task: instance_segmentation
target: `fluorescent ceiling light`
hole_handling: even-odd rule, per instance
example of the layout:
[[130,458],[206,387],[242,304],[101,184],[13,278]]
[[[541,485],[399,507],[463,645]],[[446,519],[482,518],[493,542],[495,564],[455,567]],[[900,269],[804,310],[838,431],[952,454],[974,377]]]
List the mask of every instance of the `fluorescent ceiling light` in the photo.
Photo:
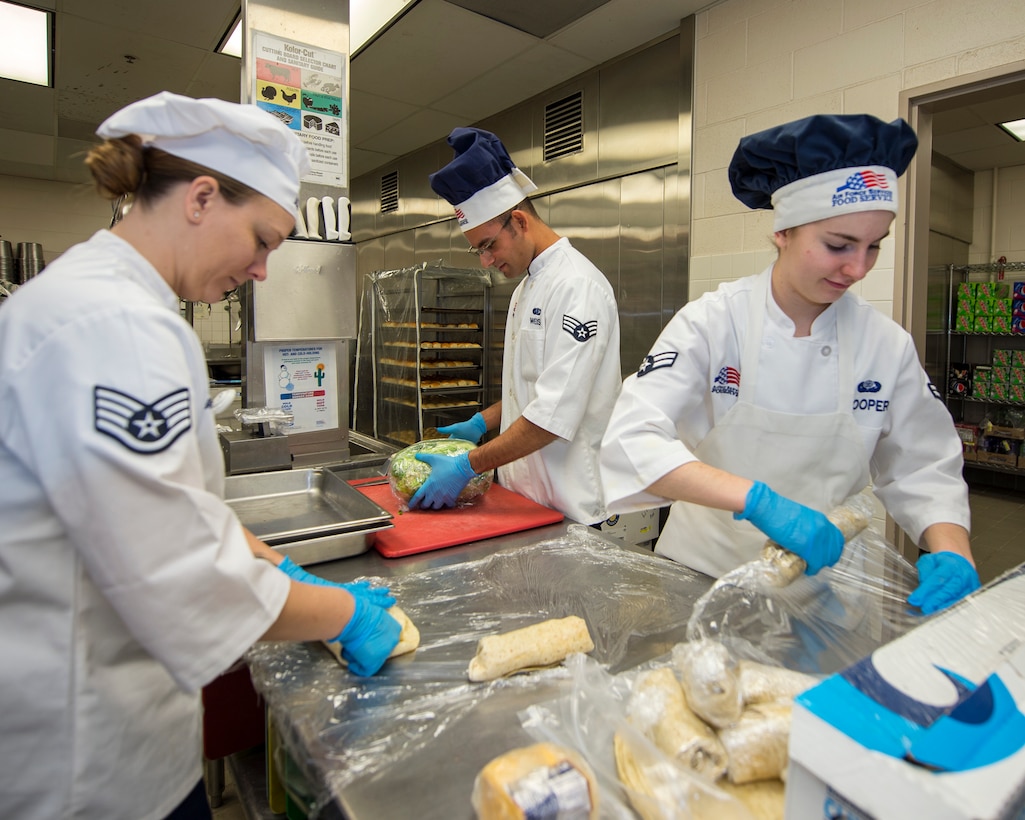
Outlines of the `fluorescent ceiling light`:
[[242,37],[241,16],[239,16],[235,22],[227,37],[223,39],[217,51],[221,53],[239,58],[242,58]]
[[49,12],[29,8],[0,0],[0,77],[45,86],[51,86],[50,67],[50,33],[51,29]]
[[1018,141],[1025,141],[1025,119],[1021,119],[997,124],[999,127],[1008,133]]
[[415,4],[416,0],[350,0],[350,54],[354,53],[374,37],[403,11],[408,7]]

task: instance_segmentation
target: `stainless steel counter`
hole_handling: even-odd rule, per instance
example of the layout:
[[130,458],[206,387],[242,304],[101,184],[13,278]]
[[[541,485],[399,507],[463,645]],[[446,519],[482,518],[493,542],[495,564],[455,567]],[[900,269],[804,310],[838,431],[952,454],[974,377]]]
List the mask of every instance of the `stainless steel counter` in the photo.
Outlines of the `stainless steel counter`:
[[508,749],[534,742],[520,724],[518,711],[566,694],[572,684],[564,669],[546,670],[486,684],[469,684],[465,671],[480,635],[508,630],[551,617],[579,614],[587,621],[596,645],[592,656],[615,673],[665,653],[685,638],[686,624],[692,605],[712,581],[645,550],[607,539],[593,529],[565,523],[401,559],[383,559],[375,551],[314,567],[319,576],[339,582],[365,577],[385,579],[421,632],[421,647],[412,655],[394,659],[375,678],[357,678],[338,665],[325,648],[315,644],[259,644],[247,656],[257,689],[262,693],[290,756],[309,780],[325,817],[410,819],[473,818],[470,796],[475,775],[485,763]]

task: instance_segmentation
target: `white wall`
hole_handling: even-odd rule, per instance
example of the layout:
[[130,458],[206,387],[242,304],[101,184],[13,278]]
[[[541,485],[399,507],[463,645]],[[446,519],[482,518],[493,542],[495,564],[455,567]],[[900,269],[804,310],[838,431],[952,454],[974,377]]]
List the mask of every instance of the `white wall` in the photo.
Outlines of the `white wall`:
[[1025,166],[998,169],[996,176],[996,222],[993,224],[993,172],[976,172],[974,191],[974,219],[973,240],[970,247],[969,264],[983,264],[995,262],[1002,255],[1010,262],[1025,262]]
[[[694,181],[691,244],[691,299],[717,287],[719,283],[762,268],[773,259],[770,212],[751,212],[732,196],[725,171],[741,136],[812,113],[869,113],[889,121],[898,116],[899,93],[904,90],[1017,61],[1025,54],[1025,11],[1021,0],[775,0],[727,0],[697,14],[694,114]],[[892,239],[885,242],[875,270],[855,290],[888,315],[892,315],[894,247]],[[1021,185],[1016,195],[1009,180],[1006,189],[1019,218],[1008,214],[1007,241],[1025,249]],[[988,244],[989,227],[982,228]]]

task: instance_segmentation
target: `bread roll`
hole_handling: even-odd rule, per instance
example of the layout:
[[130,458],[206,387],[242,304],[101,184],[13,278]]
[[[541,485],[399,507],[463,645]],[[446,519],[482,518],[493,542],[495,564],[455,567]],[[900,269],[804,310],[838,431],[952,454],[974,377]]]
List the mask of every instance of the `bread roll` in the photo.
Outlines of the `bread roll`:
[[643,673],[637,679],[627,707],[631,722],[651,740],[659,749],[695,773],[713,781],[725,774],[727,763],[726,752],[716,734],[688,707],[682,687],[671,669],[664,667]]
[[743,709],[743,702],[738,679],[738,666],[725,646],[717,641],[705,639],[676,645],[673,651],[673,660],[687,703],[693,712],[715,728],[725,727],[739,719]]
[[[388,612],[399,624],[401,629],[398,643],[388,657],[391,658],[414,651],[420,645],[420,634],[418,629],[412,621],[401,608],[396,605],[389,608]],[[343,647],[340,642],[325,642],[324,644],[340,664],[348,666],[341,654]]]
[[485,636],[479,640],[475,657],[471,660],[468,670],[469,679],[474,682],[489,681],[520,670],[551,665],[560,662],[573,652],[590,652],[595,648],[584,620],[575,615],[560,619],[552,619],[503,634]]
[[744,705],[750,705],[775,701],[790,701],[798,694],[818,683],[818,678],[796,671],[742,659],[738,662],[739,670],[739,684]]
[[595,820],[599,817],[599,790],[593,773],[583,758],[571,750],[549,743],[537,744],[512,750],[487,763],[475,779],[471,801],[479,820],[555,820],[559,818],[585,818]]

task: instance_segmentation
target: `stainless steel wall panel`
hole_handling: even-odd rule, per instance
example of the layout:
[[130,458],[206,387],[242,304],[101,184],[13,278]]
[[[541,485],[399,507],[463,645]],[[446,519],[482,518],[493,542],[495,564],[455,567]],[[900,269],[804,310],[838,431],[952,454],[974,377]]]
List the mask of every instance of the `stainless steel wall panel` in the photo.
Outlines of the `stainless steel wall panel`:
[[620,258],[618,299],[622,337],[621,358],[624,373],[634,372],[650,349],[661,328],[662,298],[662,284],[664,271],[665,173],[655,171],[623,177],[620,206]]
[[380,236],[377,227],[376,216],[379,210],[379,176],[375,173],[363,175],[352,181],[351,190],[351,223],[350,230],[353,241],[361,244]]
[[679,165],[663,169],[665,176],[665,221],[663,229],[663,271],[660,326],[664,326],[689,299],[690,185],[689,167],[681,171]]
[[425,223],[452,216],[452,209],[442,198],[435,194],[429,183],[429,175],[436,171],[450,160],[453,154],[451,148],[443,141],[401,159],[398,165],[400,192],[400,212],[404,229],[415,228]]
[[555,231],[569,238],[573,245],[593,263],[609,280],[614,289],[618,289],[619,273],[619,203],[621,180],[612,180],[571,189],[554,194],[547,198],[550,207],[548,221]]
[[673,37],[601,69],[599,74],[597,135],[598,149],[597,177],[618,176],[659,165],[677,162],[679,125],[679,37]]
[[[541,146],[536,141],[535,124],[538,108],[537,101],[533,100],[488,118],[475,126],[491,131],[500,136],[514,163],[529,176],[541,189],[545,188],[534,175],[533,170],[542,157]],[[445,152],[439,159],[439,168],[450,160],[453,155],[450,147],[443,141]]]
[[385,237],[384,270],[396,270],[409,267],[415,264],[417,260],[414,251],[414,231],[404,231],[390,234]]
[[[434,222],[417,228],[414,233],[414,257],[419,262],[429,261],[434,262],[440,262],[443,267],[466,267],[472,262],[478,261],[470,254],[458,251],[453,246],[453,238],[451,230],[454,220],[448,220],[444,222]],[[469,247],[463,239],[460,231],[460,240],[463,247]]]

